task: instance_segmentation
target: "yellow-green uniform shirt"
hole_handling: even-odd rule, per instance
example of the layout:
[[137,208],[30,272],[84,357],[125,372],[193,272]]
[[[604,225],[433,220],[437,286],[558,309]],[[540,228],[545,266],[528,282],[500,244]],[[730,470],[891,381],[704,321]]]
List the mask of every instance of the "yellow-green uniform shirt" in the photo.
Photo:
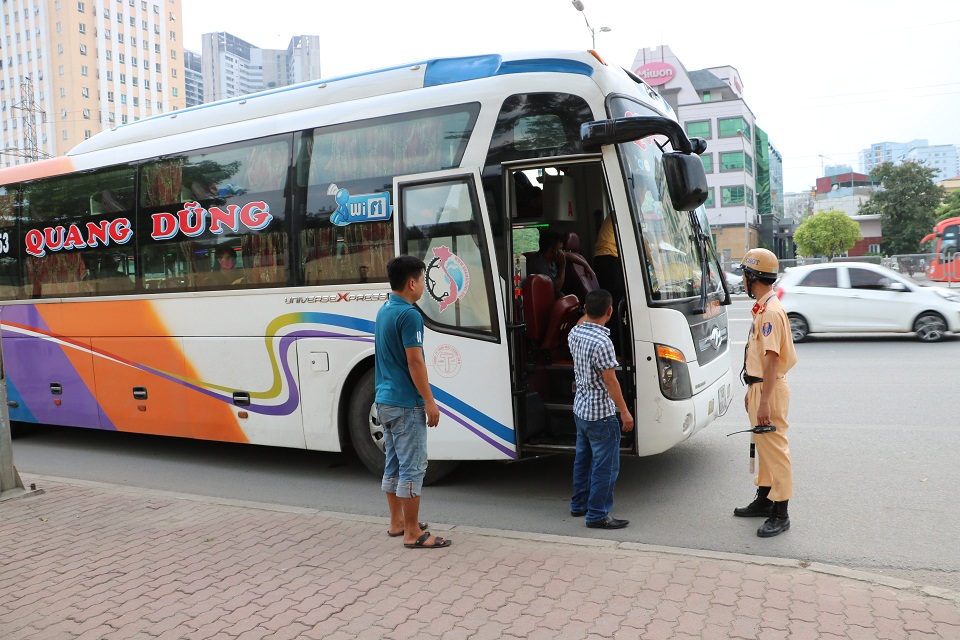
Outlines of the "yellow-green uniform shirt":
[[748,375],[763,378],[763,362],[766,350],[777,353],[779,357],[777,376],[782,378],[798,362],[787,315],[775,293],[771,291],[763,300],[756,303],[753,308],[753,321],[747,343],[746,354],[746,371]]

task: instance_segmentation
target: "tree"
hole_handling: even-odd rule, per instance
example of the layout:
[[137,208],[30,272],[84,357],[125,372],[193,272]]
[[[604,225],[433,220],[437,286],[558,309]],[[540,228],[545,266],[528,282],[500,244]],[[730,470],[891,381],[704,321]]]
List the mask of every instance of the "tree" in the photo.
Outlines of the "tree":
[[872,180],[880,182],[882,188],[858,208],[861,215],[881,215],[882,221],[884,251],[888,255],[916,253],[922,238],[930,232],[936,220],[937,209],[944,197],[945,190],[933,182],[936,171],[917,162],[908,161],[898,165],[884,163],[876,167],[870,174]]
[[814,215],[806,219],[797,229],[794,235],[794,240],[799,255],[807,257],[827,256],[831,258],[841,254],[853,247],[862,237],[858,224],[842,211],[836,210],[829,210]]
[[943,203],[936,211],[936,220],[937,222],[954,217],[960,217],[960,191],[955,191],[950,193],[944,198]]

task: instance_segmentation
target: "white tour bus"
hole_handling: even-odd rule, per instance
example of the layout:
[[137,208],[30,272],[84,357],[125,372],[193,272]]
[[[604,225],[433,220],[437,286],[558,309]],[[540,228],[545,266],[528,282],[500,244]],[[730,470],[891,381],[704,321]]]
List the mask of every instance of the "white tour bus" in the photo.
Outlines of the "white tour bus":
[[[424,352],[442,423],[429,433],[430,478],[438,478],[458,460],[504,460],[574,449],[572,364],[565,340],[588,291],[602,285],[616,294],[614,335],[620,362],[618,376],[638,427],[621,441],[623,455],[655,455],[685,440],[727,410],[732,384],[726,308],[729,298],[703,213],[707,185],[699,157],[706,143],[688,139],[666,103],[636,75],[608,65],[592,52],[548,52],[434,60],[285,88],[155,116],[100,133],[62,157],[0,169],[0,321],[11,420],[333,451],[354,448],[369,469],[382,468],[381,431],[373,411],[374,317],[388,294],[384,265],[396,254],[412,254],[427,263],[427,290],[419,305],[425,321]],[[555,236],[597,268],[596,276],[568,258],[560,294],[547,276],[534,274],[539,240]],[[594,245],[603,224],[612,225],[616,246],[595,262]]]

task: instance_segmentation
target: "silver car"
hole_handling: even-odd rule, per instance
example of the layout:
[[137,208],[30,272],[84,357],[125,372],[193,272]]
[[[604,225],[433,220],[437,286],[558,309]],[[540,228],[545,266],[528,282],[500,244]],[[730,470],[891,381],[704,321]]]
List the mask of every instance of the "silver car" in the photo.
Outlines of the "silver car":
[[934,342],[941,340],[947,332],[960,332],[960,292],[935,286],[922,286],[890,269],[870,263],[844,262],[800,266],[787,269],[778,282],[777,293],[789,317],[794,342],[803,342],[810,334],[830,332],[914,332],[921,341]]

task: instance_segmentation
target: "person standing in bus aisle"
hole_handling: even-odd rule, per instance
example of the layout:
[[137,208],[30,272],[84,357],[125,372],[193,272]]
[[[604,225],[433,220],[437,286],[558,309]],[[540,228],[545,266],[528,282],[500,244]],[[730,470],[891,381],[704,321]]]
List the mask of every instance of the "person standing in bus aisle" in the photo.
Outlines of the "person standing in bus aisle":
[[[613,314],[613,298],[607,290],[597,289],[587,294],[585,304],[586,317],[569,332],[568,342],[573,359],[576,388],[574,408],[577,436],[573,475],[573,494],[569,513],[574,517],[586,516],[586,526],[592,528],[619,529],[627,526],[630,521],[611,517],[614,487],[619,472],[620,452],[620,431],[629,432],[634,429],[634,419],[625,402],[615,371],[618,363],[607,325]],[[617,407],[621,412],[622,427],[616,416]]]
[[753,319],[745,351],[743,377],[748,386],[744,404],[752,426],[775,426],[775,431],[753,435],[759,462],[755,484],[758,488],[754,501],[747,506],[736,508],[733,515],[741,517],[764,517],[768,518],[756,533],[760,537],[773,537],[789,529],[788,501],[793,495],[792,466],[787,435],[787,417],[790,394],[786,374],[797,362],[789,320],[773,288],[778,272],[778,260],[770,250],[751,249],[745,256],[741,265],[745,288],[751,298],[757,300],[752,310]]
[[[602,221],[594,247],[593,260],[597,281],[600,287],[610,292],[613,300],[614,314],[618,312],[620,303],[626,296],[624,277],[622,266],[618,252],[611,213]],[[611,332],[611,338],[616,348],[620,346],[620,337],[621,325],[616,317],[610,328]]]
[[416,549],[436,549],[450,546],[451,541],[429,533],[426,523],[418,522],[421,492],[427,465],[427,427],[436,427],[439,422],[439,409],[431,391],[422,345],[424,320],[414,305],[422,296],[425,288],[425,263],[414,256],[401,255],[390,260],[387,265],[387,273],[392,292],[377,314],[375,328],[375,403],[380,422],[383,427],[386,458],[381,488],[386,493],[390,516],[389,536],[396,537],[403,536],[404,547]]
[[567,259],[584,267],[586,273],[595,275],[592,268],[586,260],[577,254],[563,250],[563,240],[559,233],[552,231],[543,231],[540,236],[538,252],[527,262],[527,275],[541,274],[550,277],[554,286],[554,293],[557,298],[562,295],[561,291],[565,281]]

